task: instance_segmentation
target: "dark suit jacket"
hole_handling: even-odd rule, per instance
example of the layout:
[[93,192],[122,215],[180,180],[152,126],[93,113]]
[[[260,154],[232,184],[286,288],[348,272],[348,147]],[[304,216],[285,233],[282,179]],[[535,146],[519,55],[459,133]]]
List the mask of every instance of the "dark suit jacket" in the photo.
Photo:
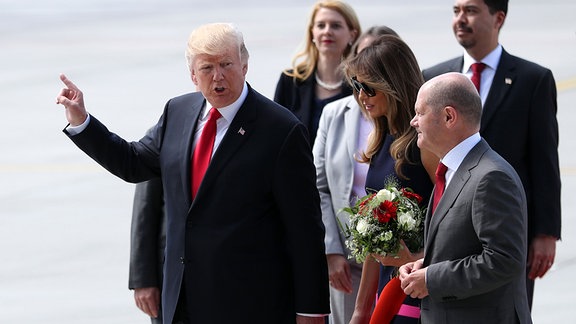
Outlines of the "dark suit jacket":
[[201,93],[187,94],[170,100],[153,132],[137,142],[127,142],[109,131],[94,117],[82,133],[71,137],[78,146],[112,173],[130,182],[140,182],[162,174],[167,212],[167,239],[163,293],[163,323],[172,323],[181,285],[185,281],[187,313],[192,323],[294,323],[296,313],[329,313],[329,293],[327,267],[323,240],[324,234],[312,155],[305,128],[290,112],[249,88],[249,92],[213,157],[195,199],[191,200],[190,175],[190,160],[195,126],[205,99]]
[[[282,73],[278,81],[275,92],[274,101],[292,111],[296,116],[308,129],[310,138],[310,143],[314,143],[318,127],[320,117],[320,113],[314,115],[314,108],[316,105],[316,97],[315,93],[316,83],[314,76],[312,76],[303,81],[294,81],[294,78]],[[352,94],[352,90],[347,84],[343,84],[341,92],[337,95],[325,101],[330,102],[343,98]]]
[[424,266],[428,267],[426,280],[429,296],[423,299],[421,305],[421,323],[531,323],[525,283],[527,244],[527,221],[526,200],[520,179],[514,169],[482,139],[468,154],[454,174],[432,216],[429,206],[425,224],[425,247]]
[[[556,117],[557,109],[555,80],[550,70],[533,63],[511,55],[503,49],[502,55],[484,106],[480,134],[490,145],[497,152],[513,166],[521,179],[527,196],[528,206],[528,222],[529,240],[538,234],[550,235],[560,238],[561,232],[560,189],[561,191],[558,151],[558,125]],[[424,78],[428,80],[435,76],[448,72],[461,72],[464,58],[460,57],[439,64],[423,71]]]
[[[131,228],[129,278],[129,289],[152,287],[156,287],[161,289],[166,235],[166,225],[162,182],[160,178],[154,178],[154,179],[136,184],[135,188]],[[162,323],[160,315],[159,318],[153,319],[151,323]]]

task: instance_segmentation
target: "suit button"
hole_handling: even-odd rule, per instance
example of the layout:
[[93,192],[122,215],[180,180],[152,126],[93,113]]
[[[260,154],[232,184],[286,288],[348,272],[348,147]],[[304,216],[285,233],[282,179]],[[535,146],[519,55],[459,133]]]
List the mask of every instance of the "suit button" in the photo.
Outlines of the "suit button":
[[184,257],[180,257],[180,260],[181,264],[185,264],[185,258]]

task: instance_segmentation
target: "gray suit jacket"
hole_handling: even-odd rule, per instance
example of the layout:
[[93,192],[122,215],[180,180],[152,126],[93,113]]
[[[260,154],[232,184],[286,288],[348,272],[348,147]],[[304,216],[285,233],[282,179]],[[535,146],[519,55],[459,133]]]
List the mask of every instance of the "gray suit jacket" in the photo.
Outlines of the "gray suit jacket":
[[525,281],[527,241],[526,227],[527,223],[526,199],[520,179],[514,169],[482,139],[468,154],[452,178],[433,215],[427,214],[425,229],[425,251],[424,266],[428,267],[426,280],[429,296],[422,300],[421,315],[422,323],[531,323],[530,312],[527,299]]
[[325,240],[326,254],[341,254],[347,257],[349,253],[344,245],[345,237],[339,225],[338,220],[344,227],[349,224],[349,218],[346,212],[341,211],[342,208],[350,206],[350,198],[352,190],[354,177],[354,157],[358,135],[358,126],[361,115],[361,109],[352,95],[326,105],[320,119],[318,131],[313,148],[314,162],[317,174],[317,185],[321,200],[322,218],[326,229]]

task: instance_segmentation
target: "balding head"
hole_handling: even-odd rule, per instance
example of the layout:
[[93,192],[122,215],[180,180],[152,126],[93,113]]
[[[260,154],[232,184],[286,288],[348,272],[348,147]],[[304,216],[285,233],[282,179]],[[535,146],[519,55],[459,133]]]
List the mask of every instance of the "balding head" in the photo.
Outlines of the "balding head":
[[476,126],[479,131],[482,111],[482,103],[477,91],[473,84],[464,74],[452,72],[440,75],[430,80],[423,85],[421,90],[426,89],[427,94],[424,98],[427,105],[431,106],[436,112],[445,107],[450,106],[454,108],[469,126]]
[[419,90],[415,107],[416,113],[411,123],[418,133],[418,146],[431,152],[441,158],[448,152],[462,141],[479,131],[482,111],[481,100],[472,82],[464,75],[460,73],[448,73],[436,77],[425,83]]

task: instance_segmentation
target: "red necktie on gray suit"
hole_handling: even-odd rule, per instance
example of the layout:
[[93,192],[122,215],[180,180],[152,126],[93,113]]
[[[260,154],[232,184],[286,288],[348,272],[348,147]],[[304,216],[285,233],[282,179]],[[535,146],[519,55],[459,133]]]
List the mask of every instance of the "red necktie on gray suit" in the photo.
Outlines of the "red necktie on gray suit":
[[473,74],[471,78],[471,80],[475,86],[478,92],[479,94],[480,92],[481,74],[484,69],[485,69],[486,65],[483,63],[472,63],[471,67]]
[[445,180],[445,175],[448,169],[444,164],[440,162],[438,165],[435,175],[436,175],[436,181],[434,189],[433,197],[432,214],[433,214],[444,192],[445,188],[446,178]]
[[205,124],[197,144],[193,154],[191,168],[192,198],[194,198],[210,162],[216,135],[216,121],[222,116],[216,108],[212,108],[209,114],[208,120]]

